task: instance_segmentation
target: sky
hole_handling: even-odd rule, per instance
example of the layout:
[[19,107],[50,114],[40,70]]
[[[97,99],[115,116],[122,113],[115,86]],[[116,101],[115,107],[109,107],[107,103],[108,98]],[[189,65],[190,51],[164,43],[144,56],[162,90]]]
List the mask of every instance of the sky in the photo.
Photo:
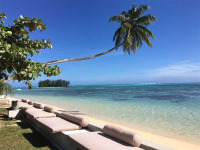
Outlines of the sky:
[[[69,80],[72,85],[107,84],[123,84],[146,83],[168,83],[191,82],[200,82],[200,0],[83,0],[19,0],[0,0],[0,11],[5,13],[7,17],[6,24],[13,25],[13,20],[17,18],[21,15],[25,17],[34,17],[41,18],[43,22],[47,25],[47,29],[41,32],[37,31],[30,35],[31,39],[50,39],[53,43],[53,49],[40,50],[42,52],[31,59],[43,62],[68,58],[91,56],[98,53],[106,51],[115,46],[112,40],[115,30],[119,27],[119,23],[108,23],[109,18],[131,8],[133,1],[138,6],[142,4],[150,5],[152,9],[147,12],[157,17],[157,21],[152,24],[149,28],[157,38],[151,41],[154,47],[150,49],[147,45],[143,45],[135,54],[128,55],[123,53],[121,48],[107,55],[90,60],[73,62],[69,62],[58,64],[62,71],[60,75],[53,77],[47,77],[43,75],[34,81],[32,85],[37,86],[38,81],[46,79],[58,79]],[[15,82],[13,86],[24,86],[24,83]]]

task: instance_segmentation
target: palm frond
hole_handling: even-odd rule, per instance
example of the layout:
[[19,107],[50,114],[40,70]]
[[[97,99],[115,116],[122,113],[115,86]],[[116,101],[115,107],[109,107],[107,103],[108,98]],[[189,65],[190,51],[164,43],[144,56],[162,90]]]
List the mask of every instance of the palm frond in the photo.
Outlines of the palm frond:
[[151,31],[147,28],[143,26],[139,25],[136,27],[140,29],[138,30],[141,30],[143,32],[148,36],[153,37],[151,38],[155,39],[155,37]]
[[131,37],[130,33],[130,29],[129,28],[125,35],[124,40],[123,44],[124,42],[123,47],[123,52],[126,53],[127,52],[130,56],[130,45],[132,45]]
[[149,9],[151,9],[151,7],[147,5],[140,5],[138,9],[136,10],[140,11],[144,11],[145,9],[145,11]]
[[125,27],[122,27],[118,28],[118,29],[115,33],[113,37],[113,41],[115,41],[115,46],[120,45],[122,40],[122,38],[123,40],[126,33],[126,31]]
[[118,28],[113,37],[113,41],[115,41],[116,37],[119,36],[121,28],[122,27]]
[[2,81],[0,81],[0,94],[6,94],[7,96],[8,92],[11,96],[12,95],[14,94],[14,89],[12,85],[4,82]]
[[125,39],[128,44],[128,45],[132,45],[133,44],[131,40],[130,29],[129,29],[126,36],[126,39]]
[[122,38],[123,37],[117,36],[115,43],[115,46],[117,46],[121,44]]
[[131,34],[133,37],[134,42],[131,42],[135,44],[131,45],[131,48],[134,53],[136,52],[136,50],[142,46],[142,40],[141,36],[136,32],[138,31],[131,31]]
[[137,9],[136,6],[136,4],[134,2],[132,5],[132,10]]
[[128,22],[126,22],[122,25],[127,29],[131,29],[132,27],[132,25]]
[[158,19],[156,17],[149,14],[144,16],[143,16],[139,18],[136,20],[136,24],[143,25],[148,25],[153,23],[151,22],[153,22]]
[[109,22],[117,22],[121,23],[121,22],[126,20],[126,18],[122,15],[118,15],[111,17],[109,20]]
[[136,32],[135,33],[136,45],[136,47],[137,49],[141,47],[142,45],[142,37],[140,36],[141,35]]
[[5,91],[7,95],[9,92],[10,95],[14,95],[14,89],[12,85],[7,83],[6,82],[4,89],[5,87]]
[[149,39],[148,40],[148,36],[147,38],[146,35],[142,32],[138,30],[137,32],[141,37],[144,42],[145,40],[145,42],[148,46],[152,48],[153,47]]
[[120,14],[123,15],[125,16],[127,13],[128,12],[124,11]]
[[123,26],[122,26],[120,30],[120,36],[122,36],[126,33],[124,32],[127,32],[127,28]]
[[124,53],[128,53],[130,56],[130,48],[127,42],[128,41],[124,41],[123,47],[123,51]]
[[137,8],[136,12],[139,16],[143,14],[146,10],[150,9],[151,7],[147,5],[140,5],[139,8]]

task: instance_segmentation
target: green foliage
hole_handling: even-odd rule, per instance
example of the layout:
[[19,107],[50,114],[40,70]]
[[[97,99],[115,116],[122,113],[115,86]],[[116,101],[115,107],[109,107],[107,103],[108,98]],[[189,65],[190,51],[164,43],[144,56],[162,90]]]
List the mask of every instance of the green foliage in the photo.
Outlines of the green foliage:
[[150,6],[145,5],[141,5],[137,8],[134,3],[131,9],[127,11],[128,12],[124,11],[119,15],[114,16],[110,18],[109,22],[116,22],[120,23],[120,27],[115,33],[113,39],[114,42],[115,40],[115,45],[117,46],[121,44],[122,44],[124,53],[126,53],[127,52],[130,56],[130,52],[132,51],[135,53],[137,49],[141,47],[143,43],[143,40],[148,46],[152,47],[152,45],[149,39],[149,37],[155,39],[155,37],[152,33],[146,26],[150,25],[151,24],[156,20],[157,20],[155,16],[153,16],[150,14],[142,16],[145,11],[151,8],[150,7]]
[[38,86],[41,87],[68,87],[70,85],[70,81],[62,80],[61,79],[55,80],[50,80],[46,79],[48,80],[40,81],[38,84]]
[[41,72],[42,72],[49,77],[50,76],[57,75],[62,72],[61,71],[56,65],[54,66],[48,66],[39,62],[34,61],[30,59],[33,55],[38,54],[39,54],[41,49],[49,48],[52,49],[51,41],[42,39],[41,41],[37,40],[32,40],[29,38],[30,34],[31,33],[38,29],[42,31],[46,29],[46,25],[41,21],[41,19],[25,17],[20,16],[19,19],[14,20],[14,25],[6,25],[8,26],[3,25],[6,16],[3,12],[0,15],[0,56],[0,80],[7,80],[10,75],[12,75],[14,80],[21,81],[23,81],[30,86],[29,87],[30,89],[32,85],[31,80],[36,80],[34,79],[40,76],[41,76]]
[[2,95],[6,94],[6,96],[9,92],[10,95],[14,95],[14,89],[12,85],[8,83],[6,83],[2,81],[0,81],[0,95]]

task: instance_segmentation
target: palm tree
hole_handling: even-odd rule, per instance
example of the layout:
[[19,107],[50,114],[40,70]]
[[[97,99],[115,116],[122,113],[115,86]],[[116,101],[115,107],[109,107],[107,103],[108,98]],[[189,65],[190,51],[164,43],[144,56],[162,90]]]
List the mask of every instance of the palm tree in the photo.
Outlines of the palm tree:
[[152,33],[147,27],[147,26],[151,24],[156,20],[157,20],[156,17],[151,15],[152,14],[144,15],[143,15],[145,11],[147,11],[151,7],[146,5],[141,5],[137,8],[135,4],[133,4],[131,9],[126,12],[127,11],[124,11],[119,15],[114,16],[110,18],[109,22],[116,22],[120,23],[120,27],[117,30],[114,35],[113,40],[115,43],[115,47],[105,52],[97,54],[92,56],[81,58],[72,58],[60,60],[51,61],[44,63],[44,64],[48,65],[65,62],[72,61],[78,61],[92,59],[109,53],[113,51],[118,49],[121,46],[123,46],[123,52],[126,53],[130,54],[131,51],[135,53],[137,49],[141,47],[144,41],[148,46],[150,46],[152,49],[152,45],[149,39],[149,37],[155,39],[155,37]]
[[[152,14],[144,15],[144,12],[150,9],[152,7],[145,5],[141,5],[137,8],[135,4],[133,4],[131,9],[126,12],[127,11],[124,11],[119,15],[114,16],[110,18],[109,22],[116,22],[120,23],[120,26],[115,33],[113,37],[113,41],[115,42],[115,47],[114,47],[107,51],[92,56],[80,58],[71,58],[46,62],[44,65],[49,65],[66,62],[71,61],[78,61],[92,59],[100,56],[105,55],[113,51],[118,49],[121,46],[123,46],[123,52],[126,53],[130,54],[131,51],[135,53],[137,49],[141,47],[144,41],[148,46],[153,47],[149,39],[150,36],[153,40],[155,37],[151,31],[147,28],[147,26],[152,24],[156,19],[157,21],[156,17],[151,15]],[[13,79],[13,78],[12,74],[5,82],[7,82]]]
[[0,81],[0,95],[2,95],[6,94],[6,97],[8,93],[11,95],[15,94],[14,93],[14,89],[11,84],[4,82],[1,80]]

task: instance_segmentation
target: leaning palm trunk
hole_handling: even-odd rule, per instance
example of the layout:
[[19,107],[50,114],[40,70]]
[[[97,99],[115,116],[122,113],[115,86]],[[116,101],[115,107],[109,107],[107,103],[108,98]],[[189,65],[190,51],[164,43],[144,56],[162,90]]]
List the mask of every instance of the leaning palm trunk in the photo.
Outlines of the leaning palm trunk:
[[[51,61],[44,63],[42,64],[46,65],[50,65],[60,63],[72,61],[78,61],[91,59],[101,56],[105,55],[119,48],[123,43],[122,41],[122,43],[105,52],[97,54],[92,56],[80,58],[71,58],[59,60]],[[9,79],[2,81],[6,83],[12,80],[13,80],[13,76],[9,76],[8,78]]]
[[121,45],[116,46],[113,48],[105,52],[97,54],[92,56],[80,58],[72,58],[59,60],[51,61],[44,63],[46,65],[50,65],[60,63],[72,61],[78,61],[92,59],[100,56],[105,55],[113,51],[122,45],[124,43],[119,44]]

